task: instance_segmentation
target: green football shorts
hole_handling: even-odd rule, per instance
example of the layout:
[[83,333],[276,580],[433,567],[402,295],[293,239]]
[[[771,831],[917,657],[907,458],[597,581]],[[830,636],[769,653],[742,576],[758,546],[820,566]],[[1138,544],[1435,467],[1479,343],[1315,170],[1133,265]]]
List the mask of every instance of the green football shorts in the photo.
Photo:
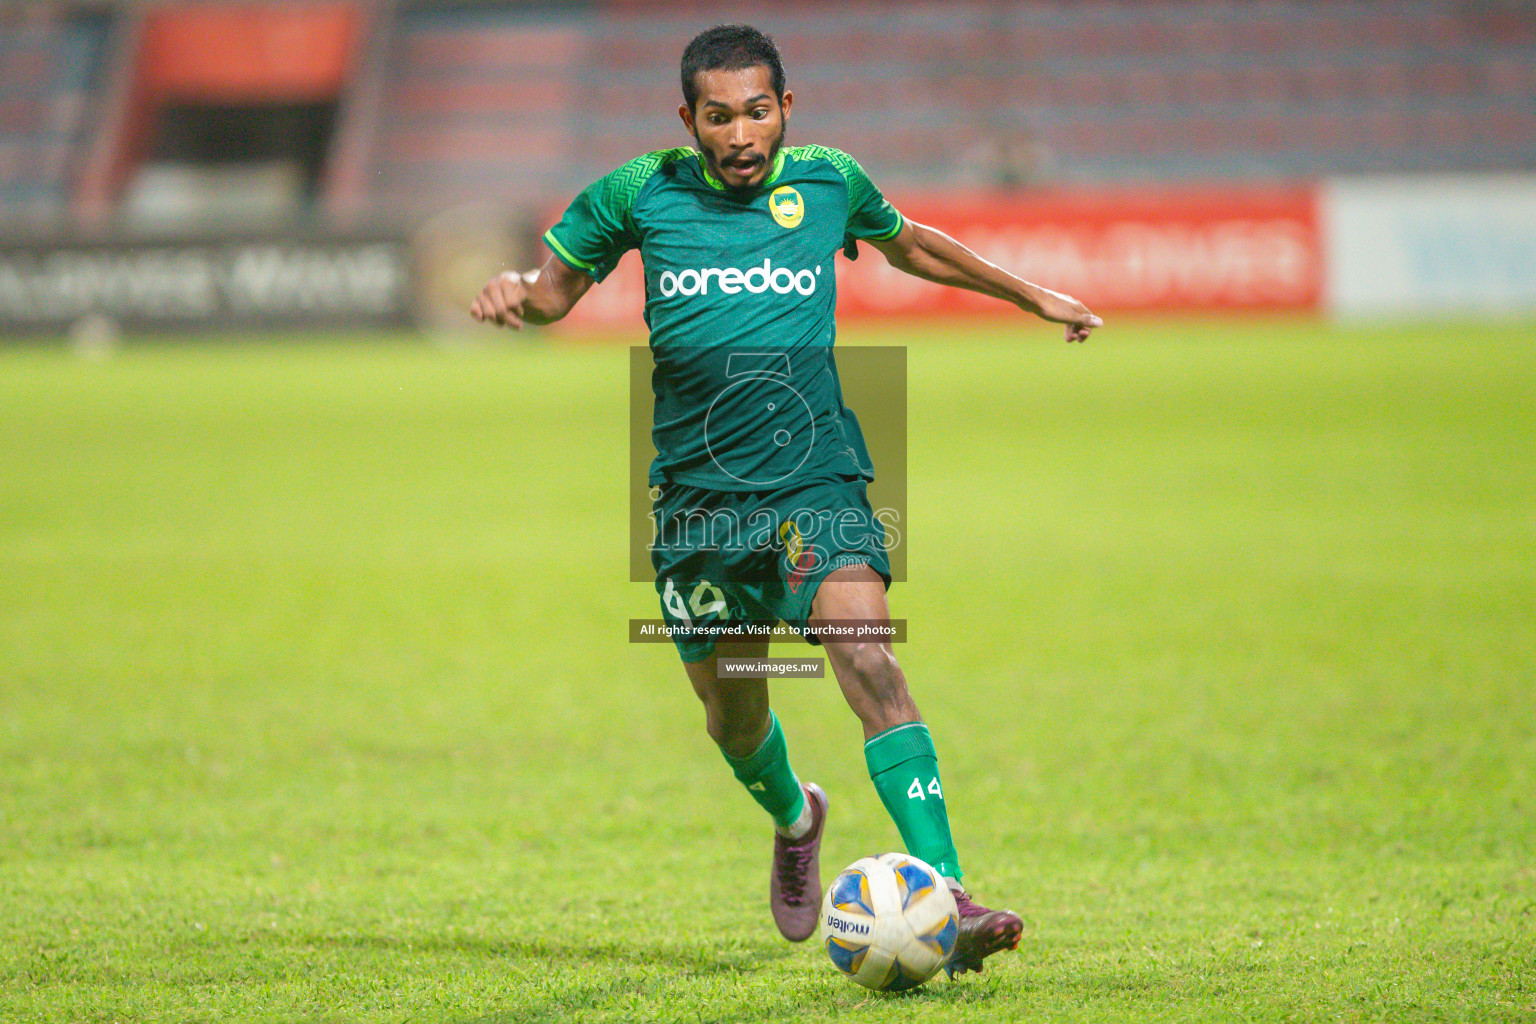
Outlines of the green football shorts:
[[750,625],[772,625],[781,620],[803,634],[819,584],[836,568],[868,563],[890,586],[891,576],[883,525],[873,516],[863,479],[839,477],[804,480],[776,490],[730,493],[668,482],[652,488],[655,531],[652,558],[663,616],[684,663],[703,661],[713,652],[718,631]]

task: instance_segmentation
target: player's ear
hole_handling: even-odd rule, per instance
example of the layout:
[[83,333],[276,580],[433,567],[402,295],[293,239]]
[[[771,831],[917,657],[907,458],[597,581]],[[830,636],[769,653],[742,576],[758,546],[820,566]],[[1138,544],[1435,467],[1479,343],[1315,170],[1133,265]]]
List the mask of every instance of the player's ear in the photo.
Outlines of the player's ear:
[[690,135],[695,135],[695,129],[693,113],[687,104],[679,105],[678,113],[682,121]]
[[781,105],[782,117],[785,122],[788,121],[793,100],[793,93],[790,91],[785,91],[781,99]]

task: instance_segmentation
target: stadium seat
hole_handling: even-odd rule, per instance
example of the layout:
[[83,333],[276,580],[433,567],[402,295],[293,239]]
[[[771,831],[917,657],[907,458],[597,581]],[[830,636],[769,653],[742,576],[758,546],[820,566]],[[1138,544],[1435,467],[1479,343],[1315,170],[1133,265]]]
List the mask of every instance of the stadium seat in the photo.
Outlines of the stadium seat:
[[[1323,5],[1297,0],[1178,0],[1000,5],[973,0],[937,6],[855,0],[832,9],[802,3],[764,8],[752,15],[779,40],[798,99],[792,140],[838,144],[880,171],[882,179],[920,184],[950,180],[959,156],[996,125],[1031,124],[1059,167],[1106,180],[1211,174],[1317,177],[1410,161],[1413,167],[1530,166],[1536,157],[1536,19],[1476,12],[1453,0],[1429,0],[1388,8],[1359,0]],[[639,152],[684,141],[675,116],[677,43],[695,30],[708,5],[607,2],[575,14],[533,15],[517,6],[463,5],[401,9],[389,53],[382,115],[371,147],[374,199],[395,209],[430,207],[447,195],[479,187],[491,199],[560,195]],[[23,91],[3,90],[0,124],[40,123]],[[12,178],[46,151],[39,141],[8,161]],[[18,67],[39,59],[23,46]]]

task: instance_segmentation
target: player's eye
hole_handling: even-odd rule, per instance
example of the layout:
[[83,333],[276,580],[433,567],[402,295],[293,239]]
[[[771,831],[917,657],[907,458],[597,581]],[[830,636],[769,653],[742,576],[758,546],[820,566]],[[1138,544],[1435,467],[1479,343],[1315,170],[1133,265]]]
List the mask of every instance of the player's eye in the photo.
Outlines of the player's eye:
[[751,116],[756,120],[765,120],[769,113],[767,108],[758,108],[751,111]]

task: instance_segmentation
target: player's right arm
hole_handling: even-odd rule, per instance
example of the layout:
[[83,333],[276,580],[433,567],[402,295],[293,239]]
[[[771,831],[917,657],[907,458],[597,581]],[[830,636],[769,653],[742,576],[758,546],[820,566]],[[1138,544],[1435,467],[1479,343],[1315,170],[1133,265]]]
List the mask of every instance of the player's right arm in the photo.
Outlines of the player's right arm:
[[592,277],[551,256],[541,268],[523,273],[505,272],[491,279],[471,304],[470,313],[475,320],[518,329],[525,323],[545,325],[563,318],[594,282]]
[[525,323],[544,325],[563,318],[593,283],[600,283],[612,271],[626,251],[640,247],[640,230],[631,212],[643,185],[669,160],[693,153],[689,150],[656,151],[630,161],[587,187],[574,199],[557,224],[542,236],[553,254],[540,269],[523,273],[504,273],[490,280],[471,305],[470,314],[477,320],[516,328]]

